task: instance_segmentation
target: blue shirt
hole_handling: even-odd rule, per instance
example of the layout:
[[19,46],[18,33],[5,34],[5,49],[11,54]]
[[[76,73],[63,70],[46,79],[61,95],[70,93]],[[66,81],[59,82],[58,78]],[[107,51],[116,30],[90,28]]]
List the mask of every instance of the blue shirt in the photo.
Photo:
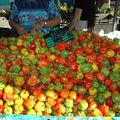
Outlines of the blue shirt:
[[[54,0],[47,0],[48,2],[48,6],[46,7],[45,8],[42,4],[42,7],[37,6],[36,8],[35,6],[32,2],[30,5],[30,1],[32,1],[32,0],[28,0],[29,4],[27,4],[25,3],[23,8],[19,7],[21,6],[16,5],[15,1],[12,6],[12,13],[10,17],[10,20],[13,20],[19,23],[29,32],[31,32],[32,25],[36,22],[44,20],[48,20],[54,18],[60,18],[60,14],[59,13],[55,3]],[[50,27],[44,27],[35,32],[41,33],[39,32],[44,32],[45,34],[49,33],[50,29]],[[39,2],[43,2],[41,0],[37,0],[33,0],[33,2],[35,1],[36,6],[37,5],[39,4],[41,4]],[[38,1],[38,3],[38,4],[37,3]],[[47,3],[46,4],[47,6]]]

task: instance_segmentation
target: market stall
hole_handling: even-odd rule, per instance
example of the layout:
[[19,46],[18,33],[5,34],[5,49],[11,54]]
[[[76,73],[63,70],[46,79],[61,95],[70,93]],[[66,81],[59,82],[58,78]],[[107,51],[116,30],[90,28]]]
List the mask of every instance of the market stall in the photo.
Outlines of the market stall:
[[[74,31],[70,34],[72,34],[74,38],[70,41],[68,36],[60,42],[55,45],[48,47],[49,43],[46,44],[46,40],[44,34],[29,34],[25,36],[21,36],[17,38],[4,38],[0,39],[0,101],[0,113],[1,111],[0,120],[7,119],[33,119],[50,119],[54,120],[59,119],[75,120],[80,119],[115,119],[115,120],[119,119],[120,113],[120,72],[120,47],[119,40],[115,38],[113,40],[107,37],[100,37],[99,35],[93,34],[87,32],[79,31]],[[52,38],[53,42],[56,40]]]
[[0,39],[0,120],[26,120],[30,119],[41,120],[120,120],[120,37],[119,31],[115,31],[111,33],[107,34],[102,33],[100,34],[91,33],[84,31],[75,31],[69,32],[66,28],[57,28],[59,27],[53,29],[50,34],[44,35],[43,33],[39,34],[28,34],[24,36],[14,37],[5,37]]

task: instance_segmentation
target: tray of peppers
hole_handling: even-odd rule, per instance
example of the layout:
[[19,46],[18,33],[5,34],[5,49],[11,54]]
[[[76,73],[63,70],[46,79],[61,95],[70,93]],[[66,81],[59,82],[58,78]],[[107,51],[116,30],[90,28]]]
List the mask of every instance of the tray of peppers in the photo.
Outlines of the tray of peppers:
[[61,42],[51,47],[48,48],[43,35],[39,34],[28,34],[24,36],[20,36],[17,38],[1,38],[0,41],[0,114],[0,119],[13,119],[17,118],[22,119],[28,119],[26,115],[28,115],[30,120],[30,115],[32,115],[31,118],[35,117],[34,119],[61,119],[73,120],[84,119],[111,119],[119,120],[120,112],[120,42],[117,38],[111,39],[105,36],[101,37],[93,33],[86,32],[80,31],[72,31],[72,34],[74,34],[74,38],[72,40],[66,41]]

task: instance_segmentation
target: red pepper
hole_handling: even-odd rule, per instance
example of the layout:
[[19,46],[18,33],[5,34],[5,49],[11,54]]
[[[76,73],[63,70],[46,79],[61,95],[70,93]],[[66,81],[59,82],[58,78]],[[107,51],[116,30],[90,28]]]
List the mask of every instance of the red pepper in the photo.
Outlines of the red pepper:
[[99,72],[100,73],[96,73],[96,77],[99,82],[104,82],[105,77],[103,73]]
[[96,59],[96,56],[94,55],[90,55],[86,56],[86,62],[90,63],[94,63]]
[[8,68],[9,70],[12,65],[12,62],[5,62],[7,70]]
[[86,54],[89,55],[92,53],[94,53],[93,50],[93,48],[84,47],[83,49]]
[[117,44],[112,44],[114,43],[108,45],[109,50],[110,49],[115,50],[117,48]]
[[79,42],[78,41],[74,39],[75,40],[70,41],[73,42],[71,43],[75,45]]
[[0,90],[0,99],[2,99],[4,95],[4,91]]
[[85,74],[85,80],[92,81],[93,81],[94,77],[93,73],[89,73],[91,72]]
[[66,63],[66,59],[61,56],[57,56],[56,60],[54,61],[58,64],[65,64]]
[[68,78],[64,75],[63,74],[60,78],[61,83],[66,83],[68,80]]
[[74,100],[74,104],[78,104],[82,101],[84,97],[81,95],[77,95],[77,97],[75,101]]
[[83,44],[85,40],[86,39],[84,35],[79,35],[78,37],[80,41],[80,44]]
[[0,44],[0,50],[2,50],[6,49],[6,45],[4,44]]
[[78,81],[73,78],[69,80],[72,81],[73,84],[76,85],[78,84]]
[[112,65],[115,61],[117,59],[114,57],[109,57],[108,60]]
[[22,67],[23,65],[24,67],[24,64],[21,58],[17,59],[17,61],[18,65]]
[[70,68],[71,71],[74,71],[78,69],[78,64],[76,62],[72,62],[74,63],[71,63]]
[[76,60],[76,59],[75,55],[71,53],[70,55],[69,53],[68,60],[68,61],[73,62],[77,61]]
[[107,87],[111,86],[112,83],[111,79],[107,78],[105,78],[104,83]]
[[92,82],[90,81],[86,81],[88,82],[84,82],[84,86],[88,89],[92,86]]
[[57,44],[56,47],[57,50],[61,51],[66,49],[66,43],[65,42],[61,42]]
[[110,97],[106,99],[106,105],[108,105],[111,109],[113,105],[113,102],[111,98]]
[[47,55],[46,57],[46,54],[38,53],[37,56],[39,59],[46,59]]
[[66,75],[69,79],[73,78],[73,76],[72,72],[69,71]]
[[82,55],[83,51],[81,48],[76,48],[75,51],[75,55],[78,56]]
[[120,47],[119,47],[115,49],[115,53],[118,54],[120,54]]
[[104,47],[100,47],[100,53],[105,54],[107,52],[107,48],[103,46]]
[[42,93],[41,89],[37,87],[37,88],[34,89],[33,94],[33,95],[37,96],[41,94]]
[[4,106],[2,105],[0,105],[0,113],[3,113],[4,111]]
[[35,50],[36,46],[37,45],[33,42],[29,45],[29,49],[34,50]]
[[38,61],[39,68],[40,67],[48,67],[49,65],[49,61],[46,59],[42,59]]
[[96,62],[103,62],[103,61],[105,58],[103,54],[98,54],[96,57]]
[[109,107],[106,105],[100,105],[99,108],[102,113],[103,116],[106,116],[107,115],[109,111]]

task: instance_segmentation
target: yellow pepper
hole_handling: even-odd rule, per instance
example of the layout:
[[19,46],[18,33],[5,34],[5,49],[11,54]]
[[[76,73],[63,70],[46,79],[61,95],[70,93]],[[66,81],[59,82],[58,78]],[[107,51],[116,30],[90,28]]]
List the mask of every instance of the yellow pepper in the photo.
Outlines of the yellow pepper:
[[110,49],[110,51],[109,49],[106,53],[106,57],[110,58],[108,57],[114,57],[115,56],[115,52],[114,51]]
[[22,46],[23,44],[23,40],[19,39],[16,44],[18,46]]
[[92,87],[89,89],[89,94],[91,95],[95,95],[97,93],[97,89]]
[[13,45],[11,45],[10,48],[12,50],[17,50],[17,46]]
[[98,117],[102,117],[102,115],[101,111],[97,108],[96,108],[91,112],[91,116]]
[[80,71],[77,75],[77,79],[83,79],[84,78],[84,74],[81,72]]
[[39,53],[40,48],[38,46],[37,48],[36,46],[35,53]]
[[35,59],[35,55],[33,54],[29,54],[28,57],[29,60],[31,60]]
[[99,70],[99,69],[96,63],[93,63],[92,66],[93,71],[96,72]]
[[21,51],[22,54],[24,55],[28,55],[29,53],[26,48],[23,48]]

